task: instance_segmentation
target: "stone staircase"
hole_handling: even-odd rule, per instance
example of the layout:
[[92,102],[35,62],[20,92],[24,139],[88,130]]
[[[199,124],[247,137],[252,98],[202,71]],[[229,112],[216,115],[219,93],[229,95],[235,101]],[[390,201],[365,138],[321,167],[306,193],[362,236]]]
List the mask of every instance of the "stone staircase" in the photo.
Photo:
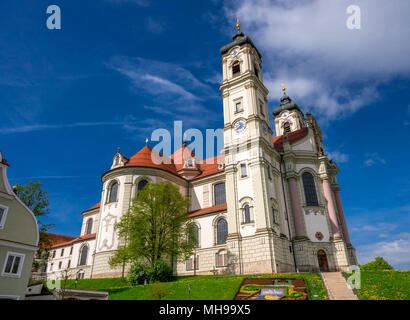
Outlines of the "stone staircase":
[[343,276],[341,272],[322,272],[321,274],[326,289],[328,293],[329,300],[358,300],[357,296],[354,294],[353,290],[348,287],[346,279]]

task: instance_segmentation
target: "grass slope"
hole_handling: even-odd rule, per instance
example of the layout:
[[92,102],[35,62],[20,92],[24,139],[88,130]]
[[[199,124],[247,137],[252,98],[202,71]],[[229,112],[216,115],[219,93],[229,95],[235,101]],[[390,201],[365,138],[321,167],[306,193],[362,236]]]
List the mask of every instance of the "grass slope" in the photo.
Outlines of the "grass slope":
[[[361,271],[361,289],[354,290],[360,299],[367,300],[410,300],[410,271],[395,271],[388,270],[384,271]],[[345,273],[347,278],[350,274]]]
[[[326,300],[327,296],[319,274],[270,274],[266,275],[232,276],[196,276],[178,277],[173,281],[165,283],[160,285],[163,291],[164,287],[166,293],[162,299],[165,300],[188,300],[188,284],[191,284],[191,294],[190,299],[195,300],[232,300],[236,294],[243,279],[246,278],[301,278],[305,279],[308,289],[309,299],[316,300]],[[109,300],[154,300],[153,293],[158,286],[157,284],[149,284],[145,285],[129,286],[126,281],[120,278],[108,278],[106,279],[79,279],[77,286],[78,289],[109,291]],[[74,288],[75,284],[74,280],[69,280],[67,284],[67,288]],[[311,281],[314,280],[316,284],[314,289]],[[313,297],[314,291],[319,297]]]

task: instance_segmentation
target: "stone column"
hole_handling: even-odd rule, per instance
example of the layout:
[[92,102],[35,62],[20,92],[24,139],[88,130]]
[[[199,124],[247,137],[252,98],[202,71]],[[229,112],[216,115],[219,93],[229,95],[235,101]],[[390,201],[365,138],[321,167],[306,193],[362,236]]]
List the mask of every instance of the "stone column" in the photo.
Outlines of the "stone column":
[[289,178],[288,179],[289,189],[290,191],[291,203],[293,218],[294,223],[295,227],[296,237],[303,237],[305,236],[304,232],[304,228],[302,218],[302,210],[300,204],[296,183],[296,179],[293,177]]
[[334,193],[336,204],[338,211],[340,220],[342,225],[342,229],[345,241],[347,244],[351,244],[351,240],[350,239],[346,222],[345,218],[342,204],[340,196],[340,191],[338,190],[334,190]]
[[327,201],[327,207],[329,214],[331,225],[332,232],[333,236],[334,239],[341,238],[338,222],[336,212],[332,195],[332,191],[330,187],[330,183],[329,183],[328,179],[323,179],[325,180],[322,180],[324,192],[324,195]]

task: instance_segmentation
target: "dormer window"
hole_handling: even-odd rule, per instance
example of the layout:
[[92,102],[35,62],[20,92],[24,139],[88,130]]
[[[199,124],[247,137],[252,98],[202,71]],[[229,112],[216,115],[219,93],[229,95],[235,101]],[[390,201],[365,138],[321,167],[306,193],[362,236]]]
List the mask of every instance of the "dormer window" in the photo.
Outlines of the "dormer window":
[[238,61],[234,63],[232,67],[232,72],[233,76],[238,75],[240,72],[240,64]]
[[120,158],[121,157],[117,156],[115,158],[115,165],[118,165],[119,163]]

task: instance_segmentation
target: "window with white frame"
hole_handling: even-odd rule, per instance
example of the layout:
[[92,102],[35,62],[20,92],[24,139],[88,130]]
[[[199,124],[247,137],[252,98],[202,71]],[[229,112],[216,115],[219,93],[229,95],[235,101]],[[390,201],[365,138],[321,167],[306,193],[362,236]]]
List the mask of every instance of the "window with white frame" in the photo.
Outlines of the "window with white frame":
[[90,217],[87,221],[86,228],[86,234],[91,234],[92,232],[93,223],[93,219],[91,218]]
[[61,251],[60,257],[62,257],[64,254],[64,248],[62,248]]
[[58,269],[61,269],[62,267],[62,261],[60,261],[58,267]]
[[222,267],[227,266],[227,252],[224,250],[222,250],[217,253],[216,254],[215,259],[216,257],[216,267]]
[[7,256],[6,257],[5,262],[2,273],[2,276],[16,277],[20,277],[21,275],[22,270],[24,262],[25,256],[24,254],[12,252],[7,252]]
[[4,227],[5,223],[8,210],[8,207],[0,205],[0,229],[2,229]]
[[247,169],[246,164],[241,164],[241,176],[242,178],[247,177]]
[[239,101],[240,102],[236,102],[235,106],[235,110],[237,113],[243,111],[242,107],[242,103]]
[[198,270],[199,268],[199,255],[197,255],[195,256],[197,257],[193,256],[186,261],[186,269],[187,271]]
[[244,223],[249,223],[251,222],[251,218],[250,207],[248,204],[246,204],[243,209],[244,211]]
[[118,187],[118,183],[119,182],[115,181],[110,185],[109,190],[108,203],[116,202],[117,200]]
[[226,204],[226,197],[225,188],[225,184],[223,181],[222,183],[218,183],[214,185],[214,201],[215,205],[219,205]]

